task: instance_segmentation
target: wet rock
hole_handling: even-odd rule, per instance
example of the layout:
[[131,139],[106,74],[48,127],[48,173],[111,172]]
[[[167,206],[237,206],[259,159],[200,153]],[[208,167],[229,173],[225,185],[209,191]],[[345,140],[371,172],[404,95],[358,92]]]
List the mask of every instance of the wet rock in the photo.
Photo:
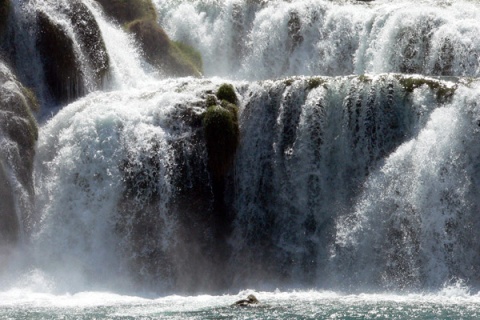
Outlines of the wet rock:
[[243,299],[235,302],[233,305],[233,306],[237,306],[244,307],[258,304],[260,303],[258,299],[252,294],[251,294],[249,295],[248,295],[247,299]]
[[25,219],[33,207],[33,162],[35,152],[34,148],[38,135],[38,128],[31,111],[37,110],[37,104],[34,94],[28,89],[22,86],[4,64],[0,60],[0,180],[0,247],[16,243],[19,237],[21,223],[19,219]]
[[137,20],[156,20],[157,17],[155,9],[152,2],[149,0],[132,0],[128,1],[122,0],[97,0],[97,2],[101,4],[106,14],[120,23],[123,24]]
[[0,0],[0,38],[4,32],[6,28],[8,23],[11,5],[10,0]]
[[[72,23],[77,40],[80,47],[80,52],[76,52],[74,42],[63,27],[55,23],[45,12],[39,11],[37,15],[38,32],[37,37],[37,47],[40,53],[44,68],[46,82],[50,93],[56,103],[62,104],[71,102],[91,91],[97,89],[101,86],[109,67],[109,59],[99,27],[94,17],[87,7],[79,1],[72,1],[69,6],[60,9]],[[83,67],[80,60],[83,59]]]
[[157,67],[168,76],[201,76],[202,70],[202,64],[200,55],[192,48],[184,44],[172,42],[168,36],[160,26],[154,20],[137,20],[127,25],[127,30],[134,34],[140,45],[145,55],[147,61],[151,64]]

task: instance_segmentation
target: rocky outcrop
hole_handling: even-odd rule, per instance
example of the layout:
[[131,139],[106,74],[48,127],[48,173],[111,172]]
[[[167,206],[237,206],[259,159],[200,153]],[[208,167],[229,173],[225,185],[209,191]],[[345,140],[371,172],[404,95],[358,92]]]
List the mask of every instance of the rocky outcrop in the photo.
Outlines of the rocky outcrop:
[[38,41],[37,46],[41,54],[44,67],[45,80],[51,94],[58,104],[67,103],[85,94],[85,90],[80,66],[75,55],[74,44],[72,40],[59,25],[56,25],[45,13],[41,12],[37,14],[37,21],[39,28]]
[[106,14],[116,21],[124,25],[127,31],[133,34],[138,42],[144,54],[146,61],[158,69],[167,76],[193,76],[200,77],[202,74],[202,60],[200,54],[193,48],[185,44],[171,41],[168,36],[161,27],[157,24],[157,17],[153,3],[149,0],[124,1],[116,0],[111,1],[107,0],[97,0],[102,6]]
[[32,177],[34,154],[34,148],[38,135],[37,124],[32,114],[38,107],[34,94],[28,89],[22,86],[6,66],[0,60],[0,181],[0,197],[1,201],[0,212],[0,248],[7,244],[14,244],[19,238],[21,223],[20,219],[26,219],[32,207],[34,194]]
[[88,59],[88,63],[94,74],[94,80],[97,86],[101,85],[109,67],[109,59],[104,41],[98,24],[94,17],[87,7],[81,1],[72,1],[70,10],[67,13],[75,30],[77,36],[80,41],[82,50]]
[[233,87],[227,84],[223,84],[218,90],[217,97],[221,103],[218,103],[214,100],[210,100],[212,104],[207,106],[203,121],[205,138],[209,161],[209,166],[215,180],[222,180],[232,164],[236,149],[238,145],[239,137],[239,131],[237,115],[237,108],[235,104],[237,100]]
[[161,27],[153,20],[137,20],[127,25],[127,29],[134,34],[140,45],[145,55],[146,60],[151,64],[157,67],[169,76],[187,76],[191,75],[199,77],[202,71],[201,59],[195,63],[195,57],[196,53],[188,54],[194,52],[194,49],[182,44],[177,44],[169,39],[167,35]]
[[80,52],[76,52],[74,40],[70,37],[61,25],[55,23],[45,12],[39,11],[37,15],[37,23],[38,27],[37,44],[44,67],[45,78],[49,91],[55,102],[62,104],[70,102],[101,86],[109,67],[109,60],[104,42],[98,25],[92,14],[84,4],[79,1],[73,1],[67,8],[63,8],[64,13],[70,20],[75,30],[77,44],[80,48]]

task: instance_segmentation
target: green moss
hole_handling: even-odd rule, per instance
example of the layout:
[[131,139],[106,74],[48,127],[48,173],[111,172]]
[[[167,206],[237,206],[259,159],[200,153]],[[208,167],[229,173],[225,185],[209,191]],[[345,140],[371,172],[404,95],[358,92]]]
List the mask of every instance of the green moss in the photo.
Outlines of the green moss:
[[203,64],[202,57],[199,51],[194,48],[191,46],[178,41],[173,41],[173,44],[180,50],[182,55],[183,55],[184,59],[188,60],[191,64],[195,66],[198,71],[203,72]]
[[208,107],[217,105],[217,100],[215,96],[213,95],[208,95],[206,99],[206,105],[207,109]]
[[143,51],[148,62],[163,71],[169,76],[201,76],[201,71],[196,64],[201,67],[201,58],[198,57],[199,53],[195,53],[194,49],[184,45],[180,46],[170,40],[168,36],[160,26],[154,20],[135,20],[126,25],[127,30],[135,35]]
[[10,0],[0,0],[0,37],[4,33],[8,24],[8,19],[10,11],[11,5]]
[[226,102],[227,108],[216,105],[208,107],[203,118],[203,125],[208,157],[209,168],[212,173],[215,180],[221,180],[228,171],[232,164],[239,141],[239,130],[236,111],[236,106]]
[[160,28],[156,22],[151,20],[136,20],[129,23],[126,27],[128,31],[134,34],[136,38],[140,43],[141,47],[145,54],[147,59],[151,62],[153,62],[163,56],[168,54],[170,46],[170,41],[167,35],[162,28]]
[[372,80],[369,76],[365,75],[359,75],[358,78],[359,81],[364,83],[371,82]]
[[234,120],[238,125],[238,109],[237,105],[231,103],[225,100],[222,100],[221,102],[221,106],[232,114]]
[[97,0],[102,6],[106,14],[119,22],[123,24],[137,20],[151,20],[155,21],[157,18],[156,12],[153,3],[149,0]]
[[307,80],[307,89],[310,90],[314,89],[320,86],[321,85],[325,85],[326,81],[324,79],[317,77],[313,77]]
[[40,105],[36,95],[32,89],[26,87],[22,87],[22,92],[25,98],[30,110],[33,112],[38,112],[40,107]]
[[429,89],[435,92],[437,100],[443,101],[449,98],[454,94],[457,87],[456,85],[450,87],[438,80],[426,78],[422,78],[404,77],[399,76],[397,78],[404,89],[408,93],[412,93],[416,89],[420,87],[425,85],[429,87]]
[[237,104],[237,99],[233,86],[230,84],[222,84],[217,91],[216,95],[219,100],[224,100],[234,104]]
[[287,86],[291,86],[293,84],[294,80],[295,79],[290,78],[285,80],[284,79],[284,84]]
[[190,53],[183,51],[178,45],[171,41],[169,51],[169,55],[167,58],[167,62],[166,69],[171,75],[176,76],[187,76],[192,75],[198,77],[202,77],[202,68],[201,57],[200,60],[200,64],[191,59]]

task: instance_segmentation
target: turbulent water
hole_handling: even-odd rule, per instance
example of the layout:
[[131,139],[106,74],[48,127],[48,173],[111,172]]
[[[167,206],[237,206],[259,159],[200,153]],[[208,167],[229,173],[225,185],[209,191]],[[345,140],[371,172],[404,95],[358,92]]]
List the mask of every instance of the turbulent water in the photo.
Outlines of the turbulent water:
[[352,295],[330,292],[265,292],[255,293],[264,298],[262,304],[254,307],[231,307],[232,302],[251,292],[242,292],[237,295],[209,296],[205,295],[185,297],[181,296],[171,296],[163,298],[151,299],[103,293],[85,292],[79,294],[59,296],[12,291],[1,293],[0,316],[10,319],[113,319],[277,319],[448,319],[474,319],[479,317],[478,306],[480,302],[478,296],[470,296],[458,288],[453,288],[436,295],[414,295],[372,294]]
[[[174,319],[236,318],[255,319],[368,319],[372,318],[473,319],[478,317],[480,280],[479,189],[480,88],[477,78],[480,71],[479,4],[472,1],[288,1],[206,0],[184,1],[154,1],[159,23],[172,38],[194,46],[202,53],[205,78],[166,78],[145,61],[134,40],[92,0],[79,1],[95,21],[106,47],[98,57],[108,56],[109,70],[101,82],[95,76],[97,68],[71,15],[77,8],[72,1],[14,1],[8,33],[19,79],[36,90],[43,108],[33,176],[34,202],[25,210],[15,208],[20,238],[6,253],[0,252],[0,317],[39,319],[153,318]],[[233,163],[220,187],[211,171],[202,124],[207,99],[224,83],[233,83],[238,100],[240,140]],[[76,101],[60,104],[48,92],[41,58],[37,14],[60,27],[71,41],[80,76],[71,85],[84,91]],[[254,291],[263,304],[250,308],[230,308],[231,304],[249,293]],[[9,181],[19,180],[2,156],[0,178],[9,173]],[[9,194],[8,207],[22,196],[9,187],[0,191]],[[10,80],[2,82],[3,90],[10,90],[16,81],[6,68]],[[13,148],[12,140],[2,133],[1,144]]]

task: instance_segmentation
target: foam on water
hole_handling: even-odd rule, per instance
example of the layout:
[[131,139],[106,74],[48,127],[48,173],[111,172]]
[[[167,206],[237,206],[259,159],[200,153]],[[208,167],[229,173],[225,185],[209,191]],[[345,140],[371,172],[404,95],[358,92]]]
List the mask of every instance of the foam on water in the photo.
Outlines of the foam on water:
[[[298,319],[373,318],[380,317],[400,319],[419,318],[474,318],[479,315],[478,310],[480,299],[478,295],[460,296],[444,296],[433,294],[416,295],[372,294],[348,295],[327,291],[259,292],[248,290],[234,295],[212,296],[207,295],[191,296],[170,296],[152,299],[96,292],[84,292],[72,295],[53,296],[48,294],[24,293],[13,291],[0,293],[0,315],[14,318],[20,316],[36,319],[47,317],[54,319],[80,318],[85,319],[128,319],[134,317],[145,319],[199,319],[212,318],[272,319],[293,318]],[[253,293],[260,299],[261,305],[248,308],[231,307],[231,303]]]

